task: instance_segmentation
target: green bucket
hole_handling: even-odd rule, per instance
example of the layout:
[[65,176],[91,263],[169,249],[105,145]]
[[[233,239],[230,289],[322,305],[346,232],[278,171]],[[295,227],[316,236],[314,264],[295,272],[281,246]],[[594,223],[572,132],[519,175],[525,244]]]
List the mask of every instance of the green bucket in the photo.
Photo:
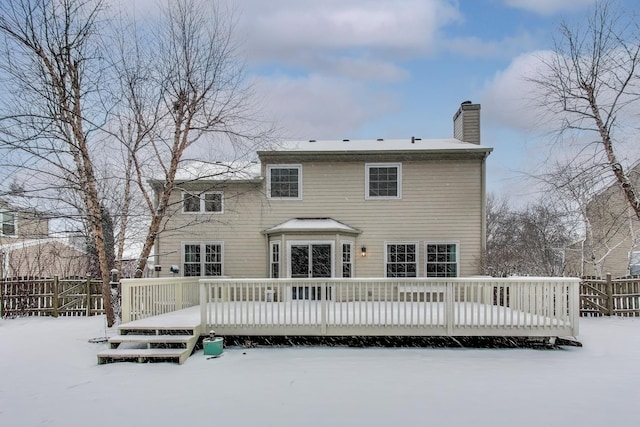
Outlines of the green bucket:
[[203,341],[204,351],[204,355],[211,356],[219,356],[223,351],[223,345],[224,341],[222,337],[217,337],[212,339],[210,338],[205,338]]

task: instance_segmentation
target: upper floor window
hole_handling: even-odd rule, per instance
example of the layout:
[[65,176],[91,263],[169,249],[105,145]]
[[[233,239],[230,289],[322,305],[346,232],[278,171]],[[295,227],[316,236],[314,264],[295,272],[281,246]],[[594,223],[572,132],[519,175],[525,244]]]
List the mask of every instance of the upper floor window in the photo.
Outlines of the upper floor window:
[[6,212],[0,213],[1,224],[0,235],[9,236],[15,236],[16,232],[16,218],[14,214]]
[[267,183],[268,197],[272,199],[302,199],[302,165],[272,165],[267,167]]
[[388,243],[384,246],[386,247],[386,256],[385,263],[386,277],[417,277],[417,243]]
[[183,213],[223,213],[223,192],[207,192],[198,194],[194,194],[186,192],[183,192]]
[[458,265],[458,243],[432,243],[426,242],[425,247],[426,260],[425,267],[425,275],[428,277],[458,277],[459,268]]
[[402,168],[400,163],[382,163],[380,164],[366,164],[366,199],[400,199],[402,196]]

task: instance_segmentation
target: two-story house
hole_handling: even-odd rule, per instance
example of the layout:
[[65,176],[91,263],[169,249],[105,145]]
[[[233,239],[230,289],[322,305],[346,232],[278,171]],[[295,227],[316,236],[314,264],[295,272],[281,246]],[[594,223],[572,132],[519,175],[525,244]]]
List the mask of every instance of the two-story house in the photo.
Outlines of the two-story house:
[[[574,248],[572,260],[576,270],[587,276],[602,276],[610,272],[614,278],[630,275],[640,275],[640,225],[635,213],[629,205],[618,182],[612,182],[595,195],[587,205],[586,214],[591,233],[587,235],[578,247]],[[640,188],[640,162],[629,168],[628,176],[636,188]],[[580,259],[574,255],[577,253],[581,255]]]
[[[173,214],[169,215],[155,245],[155,264],[162,266],[159,276],[171,276],[170,266],[176,266],[183,276],[225,276],[243,278],[371,277],[459,277],[479,274],[478,262],[485,243],[485,162],[492,149],[480,144],[480,105],[464,102],[454,116],[454,137],[445,139],[423,139],[415,137],[393,140],[291,141],[257,152],[260,161],[237,169],[221,165],[187,164],[181,171],[172,194]],[[157,189],[164,182],[152,181]]]
[[88,270],[88,257],[76,240],[68,236],[52,236],[49,232],[49,219],[31,211],[17,208],[0,199],[0,279],[20,277],[52,277],[56,275],[61,277],[85,275]]

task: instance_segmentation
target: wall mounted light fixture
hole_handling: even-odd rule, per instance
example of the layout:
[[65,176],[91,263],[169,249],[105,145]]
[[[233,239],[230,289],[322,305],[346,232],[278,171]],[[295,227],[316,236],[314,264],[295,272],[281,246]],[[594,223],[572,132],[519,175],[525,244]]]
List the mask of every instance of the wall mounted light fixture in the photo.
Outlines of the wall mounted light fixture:
[[367,250],[366,246],[363,245],[361,249],[361,256],[364,257],[367,255]]

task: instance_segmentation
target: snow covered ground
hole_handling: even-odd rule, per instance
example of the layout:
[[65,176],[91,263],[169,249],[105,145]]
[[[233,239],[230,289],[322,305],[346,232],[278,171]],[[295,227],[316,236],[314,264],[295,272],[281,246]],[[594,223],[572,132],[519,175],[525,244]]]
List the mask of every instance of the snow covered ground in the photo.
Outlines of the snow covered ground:
[[105,336],[103,318],[31,318],[0,320],[0,427],[52,426],[456,426],[569,426],[640,425],[640,319],[581,319],[580,339],[585,347],[554,350],[510,349],[369,348],[228,348],[220,358],[208,360],[200,350],[183,365],[122,363],[97,366],[96,355],[107,344],[91,344],[89,338]]

